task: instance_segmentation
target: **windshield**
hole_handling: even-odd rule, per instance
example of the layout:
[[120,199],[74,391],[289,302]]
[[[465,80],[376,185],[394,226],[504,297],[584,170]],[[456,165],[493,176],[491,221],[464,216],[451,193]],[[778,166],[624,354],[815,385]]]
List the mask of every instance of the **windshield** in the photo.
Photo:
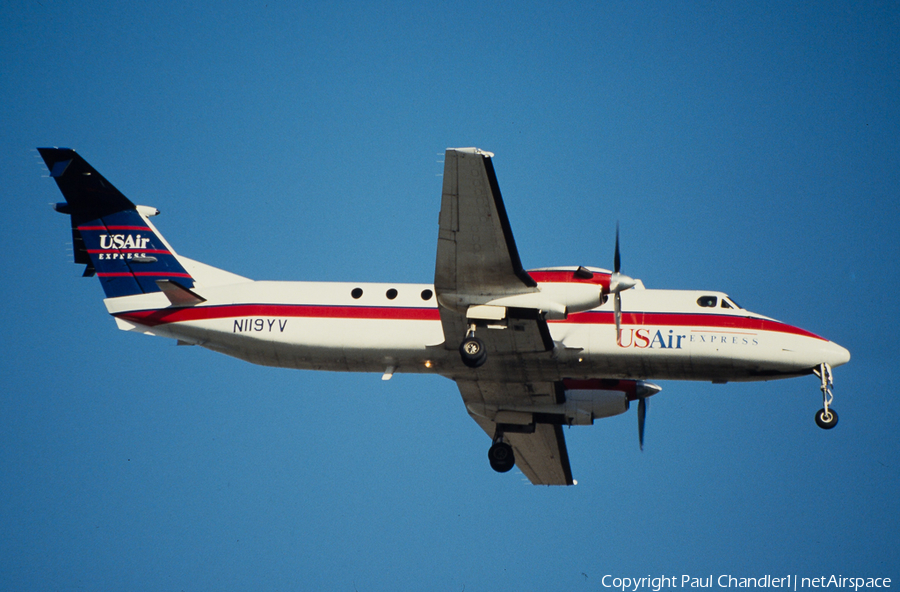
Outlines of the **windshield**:
[[[727,297],[722,299],[722,307],[725,308],[731,308],[731,307],[739,309],[744,309],[740,305],[735,302],[731,297]],[[726,302],[727,302],[732,306],[726,306]]]

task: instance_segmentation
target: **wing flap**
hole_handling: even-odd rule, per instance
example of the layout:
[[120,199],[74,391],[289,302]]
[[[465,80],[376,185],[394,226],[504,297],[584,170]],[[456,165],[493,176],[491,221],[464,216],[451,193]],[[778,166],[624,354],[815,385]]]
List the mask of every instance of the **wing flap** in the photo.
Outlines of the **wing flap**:
[[[509,308],[505,320],[506,326],[501,328],[484,328],[477,332],[491,354],[532,354],[553,351],[554,343],[547,322],[535,311],[527,309],[519,309]],[[468,322],[464,316],[446,307],[440,307],[440,316],[444,333],[447,338],[444,345],[446,349],[455,350],[466,333]]]

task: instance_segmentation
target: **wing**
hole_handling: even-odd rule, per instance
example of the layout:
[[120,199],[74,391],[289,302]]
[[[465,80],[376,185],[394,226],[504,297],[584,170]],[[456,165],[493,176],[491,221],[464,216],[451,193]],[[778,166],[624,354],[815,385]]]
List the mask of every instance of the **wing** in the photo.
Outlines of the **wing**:
[[446,149],[435,276],[436,293],[486,293],[498,295],[534,290],[538,284],[522,268],[491,160],[492,154],[474,148]]
[[498,415],[497,409],[524,408],[564,403],[563,391],[540,377],[539,356],[547,356],[555,347],[542,311],[532,308],[503,307],[503,317],[494,320],[476,316],[463,303],[484,302],[499,298],[537,292],[537,284],[521,264],[489,153],[472,148],[446,150],[435,274],[435,284],[446,349],[456,349],[464,338],[470,320],[479,319],[479,337],[483,340],[491,362],[472,371],[472,378],[458,378],[457,383],[469,414],[492,439],[501,429],[504,441],[512,446],[517,465],[533,484],[567,485],[573,482],[561,423],[539,413],[505,411]]
[[[524,414],[531,416],[531,424],[502,424],[504,440],[513,447],[516,465],[534,485],[573,485],[573,479],[561,423],[543,423],[541,414]],[[520,408],[530,405],[543,405],[561,402],[562,391],[553,383],[511,383],[469,380],[457,380],[457,384],[469,414],[490,437],[494,439],[499,423],[487,417],[489,409],[510,405]],[[497,414],[493,419],[503,419]]]
[[[435,287],[447,349],[456,349],[466,334],[467,322],[464,312],[444,305],[450,296],[459,294],[498,297],[537,291],[537,284],[522,267],[489,153],[473,148],[446,149],[435,273]],[[489,354],[516,354],[546,352],[553,349],[553,343],[545,320],[535,310],[509,309],[506,313],[509,331],[488,331],[478,334],[484,340]]]

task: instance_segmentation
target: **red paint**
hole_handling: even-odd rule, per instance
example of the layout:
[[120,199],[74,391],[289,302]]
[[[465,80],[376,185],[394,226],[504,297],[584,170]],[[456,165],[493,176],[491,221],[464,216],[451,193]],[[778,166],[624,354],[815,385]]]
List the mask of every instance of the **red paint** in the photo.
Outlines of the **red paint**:
[[610,280],[610,274],[598,272],[592,272],[594,277],[588,278],[581,278],[576,276],[574,270],[556,271],[542,270],[544,271],[528,271],[528,273],[536,282],[559,283],[572,283],[593,284],[602,287],[604,291],[608,291]]
[[[185,308],[139,311],[116,314],[121,318],[140,324],[151,326],[167,323],[255,316],[272,316],[306,318],[380,319],[393,320],[417,320],[440,321],[438,308],[377,307],[355,306],[263,304],[238,304],[217,306],[201,306]],[[647,325],[656,327],[671,326],[682,326],[715,331],[723,329],[741,329],[785,333],[826,340],[808,331],[779,322],[755,318],[713,314],[641,313],[622,313],[622,325]],[[592,324],[614,325],[614,314],[610,312],[584,312],[570,315],[566,321],[549,321],[553,323]],[[649,337],[640,334],[640,328],[634,335],[641,343],[638,347],[648,347],[650,342]],[[157,275],[191,277],[186,274],[161,273]],[[151,273],[138,273],[134,275],[155,275]],[[132,275],[125,273],[105,275]]]
[[116,253],[141,253],[164,254],[171,254],[170,251],[163,249],[87,249],[88,254]]
[[[828,341],[823,338],[811,332],[776,321],[758,318],[715,314],[681,313],[656,313],[652,312],[634,313],[622,312],[622,325],[635,325],[659,327],[695,327],[701,329],[741,329],[753,331],[768,331],[792,334]],[[582,324],[600,324],[615,325],[614,312],[599,312],[589,311],[570,315],[566,321],[549,321]]]
[[259,317],[264,316],[301,318],[419,320],[440,321],[439,309],[433,308],[380,307],[311,305],[252,304],[241,305],[205,306],[186,308],[152,310],[121,313],[114,316],[136,323],[149,326],[178,322],[220,319],[229,319],[239,317]]
[[150,231],[152,232],[150,228],[145,226],[123,226],[120,225],[116,226],[79,226],[78,230],[104,231],[107,230],[118,230],[141,231]]
[[[642,328],[635,331],[633,337],[635,343],[634,344],[635,347],[643,349],[648,347],[650,343],[649,330],[645,328]],[[642,330],[645,334],[641,335]],[[641,344],[636,343],[640,340]]]
[[134,276],[149,277],[153,276],[157,277],[161,276],[170,277],[181,277],[194,279],[188,273],[182,273],[161,271],[159,272],[98,272],[96,276],[103,277],[129,277]]

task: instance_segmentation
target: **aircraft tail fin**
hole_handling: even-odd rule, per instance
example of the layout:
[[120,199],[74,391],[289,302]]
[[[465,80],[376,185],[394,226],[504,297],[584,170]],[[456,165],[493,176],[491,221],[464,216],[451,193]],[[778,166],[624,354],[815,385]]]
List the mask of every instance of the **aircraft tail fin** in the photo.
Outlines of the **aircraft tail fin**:
[[163,285],[174,285],[189,291],[194,285],[194,279],[185,269],[172,249],[151,223],[148,217],[159,213],[155,209],[136,205],[129,200],[73,150],[64,148],[38,148],[39,152],[67,202],[55,205],[57,211],[71,216],[75,263],[86,265],[84,277],[97,275],[108,298],[163,291],[158,280],[166,280]]

